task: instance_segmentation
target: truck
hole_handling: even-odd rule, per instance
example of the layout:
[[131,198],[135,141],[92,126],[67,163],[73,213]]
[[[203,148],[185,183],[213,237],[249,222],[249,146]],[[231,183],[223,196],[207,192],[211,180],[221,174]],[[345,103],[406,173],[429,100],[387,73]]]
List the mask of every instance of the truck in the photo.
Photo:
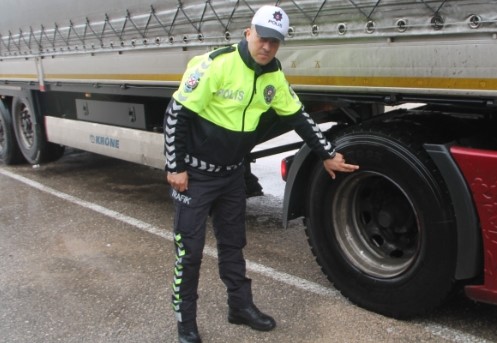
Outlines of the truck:
[[[349,162],[361,166],[358,171],[331,179],[307,145],[298,142],[251,153],[248,161],[286,151],[290,155],[282,161],[282,175],[286,182],[282,209],[284,226],[294,219],[303,218],[309,245],[320,267],[335,288],[354,304],[389,317],[405,319],[423,315],[440,306],[458,290],[474,301],[497,304],[497,45],[497,1],[471,0],[290,0],[270,2],[257,0],[88,0],[83,2],[55,0],[38,1],[3,0],[0,15],[0,160],[5,165],[20,163],[40,164],[56,160],[70,147],[163,169],[165,160],[163,154],[163,114],[169,99],[178,87],[187,63],[193,56],[239,42],[255,11],[263,4],[277,4],[291,17],[288,35],[277,56],[290,84],[316,123],[331,123],[325,133]],[[261,143],[288,131],[270,111],[260,119]]]

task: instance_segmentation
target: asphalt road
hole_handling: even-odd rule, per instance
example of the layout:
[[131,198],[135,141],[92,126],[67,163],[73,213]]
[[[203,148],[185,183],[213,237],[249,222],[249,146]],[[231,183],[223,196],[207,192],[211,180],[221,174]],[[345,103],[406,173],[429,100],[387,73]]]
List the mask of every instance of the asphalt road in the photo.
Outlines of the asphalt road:
[[[26,165],[10,167],[0,165],[0,342],[176,342],[176,324],[170,304],[170,288],[174,258],[171,227],[173,213],[162,171],[91,154],[71,151],[59,161],[36,168]],[[272,198],[261,197],[248,200],[248,245],[245,251],[256,304],[263,310],[274,316],[278,324],[274,332],[262,333],[228,323],[225,292],[217,273],[215,242],[210,227],[201,273],[198,323],[203,342],[497,342],[497,307],[472,302],[459,294],[428,316],[408,321],[399,321],[366,311],[350,303],[339,294],[326,279],[315,262],[306,241],[304,229],[299,221],[294,221],[289,229],[283,229],[280,222],[281,208]]]

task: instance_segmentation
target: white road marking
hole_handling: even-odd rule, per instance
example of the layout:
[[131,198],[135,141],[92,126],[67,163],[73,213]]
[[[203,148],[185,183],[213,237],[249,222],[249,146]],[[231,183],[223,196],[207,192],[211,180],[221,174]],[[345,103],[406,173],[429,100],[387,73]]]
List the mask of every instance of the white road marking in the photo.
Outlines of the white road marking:
[[442,338],[452,342],[463,343],[490,343],[493,342],[461,331],[456,329],[446,327],[441,325],[428,322],[421,322],[422,325],[424,325],[426,331],[434,335]]
[[[62,192],[33,180],[0,168],[0,174],[9,177],[36,189],[85,208],[130,225],[141,230],[160,237],[170,241],[175,241],[172,232],[167,231],[145,222],[118,212]],[[304,291],[341,300],[346,301],[338,291],[332,288],[326,287],[299,277],[285,273],[258,263],[247,260],[247,270],[257,273],[274,280],[295,287]],[[467,333],[430,322],[420,322],[427,332],[452,342],[465,343],[489,343],[491,342]],[[206,245],[204,249],[204,254],[217,259],[217,249]]]

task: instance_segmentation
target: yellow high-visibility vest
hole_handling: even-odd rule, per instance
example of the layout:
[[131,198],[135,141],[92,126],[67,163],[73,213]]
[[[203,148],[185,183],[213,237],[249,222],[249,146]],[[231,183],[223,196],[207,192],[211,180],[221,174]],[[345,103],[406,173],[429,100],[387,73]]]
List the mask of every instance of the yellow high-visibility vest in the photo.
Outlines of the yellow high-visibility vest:
[[263,73],[257,77],[255,71],[247,66],[239,54],[238,45],[234,44],[226,53],[216,54],[208,53],[192,58],[188,64],[179,88],[173,95],[174,99],[206,120],[228,130],[238,132],[253,132],[258,125],[261,114],[272,108],[278,115],[285,116],[294,114],[301,110],[302,105],[298,97],[292,90],[280,68]]

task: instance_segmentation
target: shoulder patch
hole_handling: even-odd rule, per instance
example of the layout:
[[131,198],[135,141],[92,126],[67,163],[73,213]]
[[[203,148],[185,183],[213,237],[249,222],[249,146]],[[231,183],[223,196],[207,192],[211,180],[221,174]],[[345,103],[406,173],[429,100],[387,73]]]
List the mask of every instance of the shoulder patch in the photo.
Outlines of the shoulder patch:
[[214,59],[220,55],[227,53],[230,53],[235,51],[237,49],[233,46],[231,45],[221,48],[217,49],[209,55],[210,59]]

